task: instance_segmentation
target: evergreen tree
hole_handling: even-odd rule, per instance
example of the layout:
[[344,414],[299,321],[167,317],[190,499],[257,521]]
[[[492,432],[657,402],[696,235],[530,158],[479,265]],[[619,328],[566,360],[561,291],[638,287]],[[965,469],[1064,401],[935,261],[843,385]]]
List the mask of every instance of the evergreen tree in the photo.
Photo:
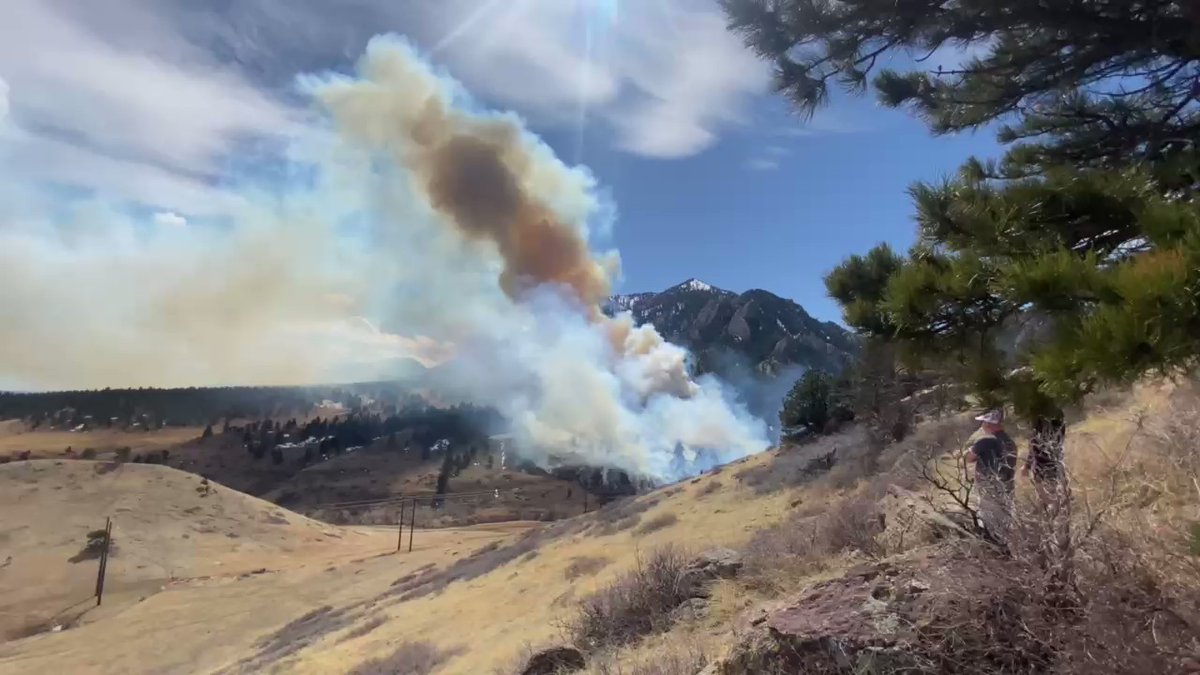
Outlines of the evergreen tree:
[[785,429],[801,427],[812,433],[822,433],[833,419],[845,418],[845,408],[835,396],[833,377],[821,370],[807,370],[802,377],[797,380],[786,396],[779,416],[781,424]]
[[[828,290],[842,304],[847,322],[863,334],[897,342],[907,360],[930,361],[970,383],[985,402],[1012,401],[1029,416],[1057,415],[1057,408],[1103,382],[1126,381],[1154,368],[1165,372],[1194,367],[1200,347],[1200,218],[1194,195],[1200,175],[1200,104],[1200,6],[1180,0],[1100,0],[1062,4],[1037,0],[857,0],[851,3],[802,0],[722,0],[732,25],[754,49],[777,64],[778,86],[808,115],[828,100],[831,83],[862,92],[874,73],[874,85],[885,105],[910,107],[936,133],[950,133],[1000,122],[999,139],[1010,146],[1002,162],[969,161],[954,180],[911,188],[919,226],[917,245],[904,257],[883,246],[847,260],[826,278]],[[946,47],[974,54],[955,67],[931,69],[921,63]],[[906,71],[875,70],[887,56],[902,50],[917,54]],[[1036,340],[1011,339],[1032,325]]]
[[[846,321],[861,333],[901,341],[912,355],[928,357],[955,372],[989,403],[1019,398],[1027,409],[1046,407],[1045,396],[1062,403],[1075,400],[1100,383],[1128,381],[1153,368],[1165,372],[1194,366],[1200,343],[1200,211],[1194,202],[1163,194],[1162,186],[1142,170],[1108,171],[1057,169],[1042,177],[1000,183],[969,173],[939,187],[919,185],[913,189],[919,227],[917,246],[904,258],[882,245],[865,256],[852,256],[826,278],[829,293],[844,307]],[[1031,344],[1014,343],[1012,336],[1024,324],[1042,327]]]
[[[754,50],[776,65],[776,85],[803,113],[810,114],[829,100],[831,84],[855,92],[866,90],[871,79],[884,105],[910,107],[938,134],[974,129],[1000,120],[1000,141],[1015,144],[1000,168],[1005,175],[1020,175],[1058,164],[1093,167],[1118,167],[1133,158],[1163,161],[1195,150],[1200,134],[1200,108],[1195,104],[1200,60],[1200,6],[1190,0],[1091,0],[1087,2],[1047,2],[1043,0],[856,0],[848,3],[819,0],[721,0],[733,29],[743,35]],[[931,58],[957,48],[974,55],[953,67],[927,65]],[[912,65],[904,70],[879,69],[895,54]]]

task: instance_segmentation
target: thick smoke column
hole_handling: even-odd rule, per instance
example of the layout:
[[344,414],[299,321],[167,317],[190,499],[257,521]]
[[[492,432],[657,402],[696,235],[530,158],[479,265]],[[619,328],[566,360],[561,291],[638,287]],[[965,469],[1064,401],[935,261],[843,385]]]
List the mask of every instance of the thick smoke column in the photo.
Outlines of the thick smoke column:
[[33,209],[0,214],[0,284],[15,291],[0,298],[0,316],[15,320],[0,329],[0,379],[46,386],[92,386],[269,383],[391,376],[396,361],[411,357],[433,367],[426,381],[441,397],[495,406],[511,421],[523,453],[546,466],[558,461],[587,461],[668,479],[765,448],[765,426],[730,401],[718,380],[688,378],[685,350],[664,342],[651,326],[634,327],[628,314],[611,320],[598,311],[619,266],[616,255],[592,253],[589,228],[607,214],[589,171],[564,165],[512,115],[480,111],[456,83],[435,73],[405,42],[382,37],[371,42],[355,76],[310,76],[301,81],[328,123],[315,126],[295,141],[287,181],[241,189],[232,228],[177,227],[138,238],[133,227],[99,214],[111,236],[77,238]]

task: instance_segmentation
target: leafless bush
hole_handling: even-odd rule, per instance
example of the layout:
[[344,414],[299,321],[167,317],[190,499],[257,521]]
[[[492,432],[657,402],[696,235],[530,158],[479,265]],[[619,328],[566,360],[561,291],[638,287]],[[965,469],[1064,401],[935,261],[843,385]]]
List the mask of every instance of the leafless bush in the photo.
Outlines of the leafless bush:
[[[995,596],[999,605],[974,612],[990,619],[986,625],[954,625],[940,651],[960,664],[958,672],[994,672],[998,664],[1011,670],[1018,663],[1054,663],[1053,673],[1195,673],[1200,665],[1200,563],[1190,550],[1187,528],[1199,502],[1200,407],[1193,412],[1177,408],[1144,428],[1145,417],[1136,415],[1128,438],[1116,447],[1073,448],[1087,475],[1067,476],[1060,483],[1043,483],[1017,502],[1005,543],[1003,561],[993,569],[1000,587]],[[924,463],[923,474],[942,499],[934,502],[946,512],[967,512],[982,531],[970,501],[971,487],[961,460],[950,462],[933,457]],[[997,643],[994,632],[996,624],[1020,640]],[[962,635],[980,638],[974,643],[962,643]]]
[[720,490],[723,486],[719,480],[711,479],[697,491],[697,497],[704,497]]
[[620,659],[618,654],[608,654],[598,655],[592,658],[586,671],[585,675],[695,675],[708,665],[709,658],[700,644],[693,642],[680,643],[673,641],[669,644],[661,645],[630,658]]
[[579,647],[590,652],[631,644],[643,636],[666,630],[671,626],[671,612],[695,594],[699,583],[696,575],[687,573],[688,557],[679,549],[669,546],[656,550],[647,558],[639,558],[635,568],[592,596],[581,601],[574,617],[570,620],[565,628]]
[[578,578],[585,576],[591,576],[608,565],[610,561],[608,558],[593,556],[578,556],[573,558],[564,572],[564,576],[567,581],[573,581]]
[[460,648],[444,650],[424,641],[403,642],[388,656],[364,662],[349,671],[347,675],[428,675],[448,660],[464,651]]
[[647,534],[673,525],[678,522],[678,517],[672,513],[664,513],[650,519],[639,526],[636,531],[640,534]]
[[836,553],[852,549],[873,558],[882,555],[883,549],[875,537],[884,530],[885,521],[877,503],[868,497],[854,496],[844,500],[818,518],[817,537],[821,547],[825,552]]

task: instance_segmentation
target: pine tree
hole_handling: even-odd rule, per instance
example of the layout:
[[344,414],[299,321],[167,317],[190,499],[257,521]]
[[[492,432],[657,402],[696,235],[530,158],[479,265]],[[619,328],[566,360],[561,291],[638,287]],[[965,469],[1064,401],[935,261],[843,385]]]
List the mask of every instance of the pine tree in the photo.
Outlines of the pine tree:
[[784,429],[801,427],[812,433],[821,433],[825,431],[829,423],[836,419],[844,419],[849,415],[841,401],[832,376],[820,370],[808,370],[798,379],[785,397],[783,407],[779,414],[781,424]]
[[[733,29],[743,34],[750,46],[777,65],[777,84],[806,115],[828,102],[832,84],[860,93],[873,84],[886,106],[907,106],[938,135],[998,124],[1000,141],[1010,146],[1002,162],[968,161],[958,177],[936,185],[918,184],[911,189],[919,226],[917,243],[906,256],[881,246],[865,256],[852,256],[826,278],[829,292],[842,305],[847,322],[862,334],[896,342],[906,360],[932,363],[971,384],[984,402],[1013,402],[1030,415],[1056,414],[1058,405],[1076,399],[1101,382],[1127,381],[1151,369],[1166,372],[1195,367],[1200,343],[1200,217],[1194,195],[1200,181],[1200,104],[1200,5],[1177,0],[1099,0],[1083,3],[1047,3],[1040,0],[722,0]],[[925,61],[953,47],[965,55],[954,68],[924,66]],[[901,50],[915,55],[905,71],[875,68]],[[1013,342],[1012,335],[1031,325],[1037,339]]]
[[[849,3],[818,0],[721,0],[731,25],[756,52],[776,65],[776,85],[803,113],[810,114],[829,100],[834,85],[859,93],[873,84],[885,106],[909,106],[936,133],[951,133],[999,122],[1000,141],[1015,144],[1000,169],[1007,175],[1022,175],[1061,163],[1082,167],[1118,167],[1133,158],[1160,162],[1195,150],[1200,133],[1200,107],[1195,105],[1200,70],[1200,6],[1190,0],[1091,0],[1087,2],[1046,2],[1042,0],[857,0]],[[930,62],[955,49],[968,56],[959,65],[934,67]],[[893,56],[908,57],[909,69],[901,71],[880,68]]]
[[[900,341],[913,352],[952,369],[989,403],[1013,398],[1019,388],[1029,408],[1046,407],[1045,396],[1062,403],[1074,401],[1100,383],[1128,381],[1151,369],[1164,372],[1193,367],[1200,348],[1200,211],[1194,202],[1164,195],[1160,184],[1142,170],[1107,171],[1057,169],[1042,177],[1000,183],[969,174],[939,187],[918,186],[913,189],[919,227],[917,244],[906,258],[881,245],[865,256],[852,256],[826,278],[828,291],[844,308],[847,322],[862,333]],[[1011,334],[1019,324],[1041,324],[1040,338],[1027,345],[1012,345]],[[1013,381],[1014,371],[1026,379]]]

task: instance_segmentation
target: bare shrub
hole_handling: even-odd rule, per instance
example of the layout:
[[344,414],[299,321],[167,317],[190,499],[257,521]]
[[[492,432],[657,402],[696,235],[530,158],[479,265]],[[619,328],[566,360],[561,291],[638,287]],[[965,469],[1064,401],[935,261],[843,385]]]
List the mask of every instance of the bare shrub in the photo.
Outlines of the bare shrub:
[[817,519],[817,537],[819,548],[828,553],[837,553],[853,550],[873,558],[883,555],[883,549],[875,537],[884,530],[885,523],[877,502],[868,497],[854,496],[844,500]]
[[672,623],[671,612],[694,595],[698,588],[699,580],[696,575],[688,573],[688,557],[679,549],[668,545],[655,551],[647,558],[639,558],[634,569],[622,576],[605,588],[580,602],[576,614],[565,626],[576,644],[585,651],[591,652],[630,644],[647,635],[667,630]]
[[611,562],[608,558],[593,556],[578,556],[573,558],[570,563],[564,571],[564,576],[567,581],[573,581],[578,578],[585,576],[590,576],[607,566]]
[[654,517],[640,525],[636,531],[640,534],[648,534],[664,528],[672,526],[678,522],[678,517],[672,513],[665,513]]
[[620,654],[607,653],[594,656],[584,674],[589,675],[694,675],[706,667],[710,660],[703,648],[698,642],[690,641],[679,642],[672,640],[670,644],[657,645],[652,649],[647,649],[631,657],[621,658]]
[[697,497],[704,497],[720,490],[724,486],[719,480],[711,479],[697,491]]
[[[1083,472],[1057,483],[1041,484],[1018,500],[999,565],[993,567],[1003,602],[983,613],[992,623],[944,631],[943,652],[958,663],[1011,666],[1032,655],[1055,662],[1054,673],[1193,673],[1200,667],[1200,563],[1190,550],[1190,531],[1200,499],[1200,406],[1177,405],[1148,424],[1142,414],[1135,415],[1128,436],[1108,434],[1109,445],[1072,449]],[[979,524],[970,502],[970,485],[964,464],[931,457],[922,472],[941,498],[932,502],[948,513],[966,512]],[[999,643],[992,632],[997,622],[1013,627],[1020,640]],[[963,635],[979,638],[976,643],[963,643]]]
[[346,675],[428,675],[448,660],[463,652],[461,647],[445,650],[425,641],[403,642],[388,656],[363,662],[349,671]]

